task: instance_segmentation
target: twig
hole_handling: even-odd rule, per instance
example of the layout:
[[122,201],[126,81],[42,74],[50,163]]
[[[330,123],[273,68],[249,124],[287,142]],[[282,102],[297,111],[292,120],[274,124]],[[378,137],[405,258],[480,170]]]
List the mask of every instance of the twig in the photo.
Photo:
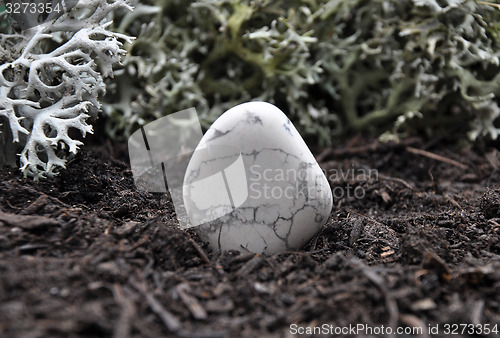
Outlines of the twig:
[[407,145],[406,150],[411,153],[423,156],[442,162],[458,167],[465,170],[468,169],[468,166],[464,164],[459,162],[440,155],[427,151],[411,147],[412,146],[408,146]]
[[428,332],[428,328],[424,322],[421,319],[414,315],[410,314],[400,314],[399,318],[401,322],[402,323],[409,327],[417,328],[417,327],[422,329],[422,332],[421,337],[424,338],[429,338],[430,336]]
[[371,143],[366,145],[354,147],[350,147],[339,149],[334,149],[328,148],[318,155],[317,160],[318,162],[322,162],[325,159],[329,157],[336,157],[349,156],[371,152],[375,151],[379,147],[379,143],[378,141]]
[[174,333],[180,330],[181,326],[180,322],[176,317],[163,307],[161,303],[150,293],[143,294],[144,295],[148,304],[152,308],[153,312],[157,314],[163,322],[169,331]]
[[233,258],[231,258],[228,265],[230,266],[234,266],[237,264],[241,263],[245,263],[256,256],[256,254],[252,252],[250,253],[244,253],[240,254]]
[[207,319],[207,313],[205,309],[201,305],[196,298],[188,293],[190,291],[190,287],[188,283],[180,283],[175,289],[182,301],[189,310],[195,319],[199,320],[203,320]]
[[387,226],[382,223],[369,216],[366,215],[354,210],[353,210],[349,212],[351,212],[357,214],[357,215],[366,219],[372,222],[378,226],[381,227],[385,227]]
[[387,143],[382,143],[377,140],[371,142],[365,145],[352,147],[346,147],[338,149],[327,148],[320,153],[316,158],[318,162],[322,162],[326,159],[332,157],[340,157],[357,155],[361,154],[370,153],[378,150],[382,150],[399,149],[409,145],[419,143],[420,140],[417,138],[410,138],[399,141],[401,142]]
[[463,210],[463,209],[457,201],[455,200],[450,196],[446,194],[445,195],[446,200],[456,207],[461,210]]
[[25,215],[18,215],[14,214],[6,213],[0,210],[0,221],[1,221],[13,227],[18,227],[25,230],[33,230],[33,231],[57,226],[61,226],[60,222],[54,219],[47,217],[43,216]]
[[210,264],[210,261],[204,250],[191,238],[187,238],[190,243],[195,249],[199,254],[202,259],[205,263]]
[[481,316],[483,312],[485,303],[486,302],[482,299],[479,300],[474,302],[471,313],[471,322],[476,325],[481,325],[482,321],[481,320]]
[[131,283],[134,288],[142,294],[145,298],[152,311],[160,318],[169,331],[173,333],[177,333],[181,328],[181,323],[174,315],[164,308],[162,304],[155,298],[153,294],[147,291],[146,286],[144,281],[140,282],[135,279],[131,279]]
[[130,336],[130,332],[132,320],[135,316],[136,310],[133,302],[125,296],[122,287],[118,284],[114,284],[113,289],[113,293],[115,298],[117,302],[122,308],[120,316],[114,329],[113,336],[115,338],[126,338]]
[[500,169],[500,160],[499,151],[495,149],[494,150],[486,154],[485,157],[493,169],[496,170]]
[[500,224],[493,219],[490,219],[488,222],[492,224],[496,227],[500,227]]
[[396,302],[392,296],[389,293],[385,285],[386,284],[382,277],[381,277],[371,268],[358,259],[352,258],[350,261],[351,264],[357,268],[374,284],[378,287],[384,296],[386,305],[388,309],[389,315],[389,327],[395,328],[397,324],[399,316],[399,310]]
[[396,182],[401,184],[413,191],[415,189],[411,184],[400,178],[388,176],[381,174],[377,175],[382,179],[388,181]]

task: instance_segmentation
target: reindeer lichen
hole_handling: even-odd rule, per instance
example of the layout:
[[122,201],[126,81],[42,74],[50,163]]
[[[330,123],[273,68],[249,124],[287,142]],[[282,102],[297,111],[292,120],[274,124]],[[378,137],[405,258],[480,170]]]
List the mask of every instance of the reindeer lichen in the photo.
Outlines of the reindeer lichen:
[[[426,130],[436,131],[469,124],[469,137],[474,139],[481,135],[496,138],[500,130],[497,126],[499,115],[500,68],[499,63],[500,10],[488,2],[472,0],[351,0],[288,1],[270,0],[202,0],[196,1],[146,0],[136,7],[141,10],[126,15],[118,31],[138,36],[125,62],[126,67],[110,94],[105,110],[110,119],[109,130],[114,134],[127,134],[131,131],[130,123],[141,124],[163,115],[195,106],[207,125],[228,108],[244,101],[263,100],[277,104],[295,121],[304,134],[323,144],[329,144],[333,135],[354,131],[374,130],[380,133],[391,129],[394,123],[401,129],[401,121],[413,121]],[[421,116],[418,120],[401,116]]]
[[107,30],[110,23],[106,16],[116,8],[128,7],[123,0],[108,1],[104,0],[93,1],[87,0],[80,0],[75,6],[55,19],[42,22],[37,21],[38,17],[29,17],[23,23],[34,21],[25,28],[18,22],[11,21],[6,27],[0,27],[6,32],[0,35],[0,120],[2,127],[0,138],[0,166],[15,165],[18,153],[20,169],[26,175],[35,179],[56,174],[59,167],[64,168],[68,156],[75,154],[82,142],[77,139],[72,130],[79,131],[83,136],[92,132],[92,128],[87,122],[88,118],[97,116],[100,105],[98,97],[105,92],[104,78],[113,76],[113,66],[117,65],[125,52],[122,48],[122,41],[131,41],[128,36]]

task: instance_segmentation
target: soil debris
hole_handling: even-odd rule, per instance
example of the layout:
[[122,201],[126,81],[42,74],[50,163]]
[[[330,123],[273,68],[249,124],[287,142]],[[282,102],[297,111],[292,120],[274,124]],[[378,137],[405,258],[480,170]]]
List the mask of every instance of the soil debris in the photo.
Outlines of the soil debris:
[[[356,138],[335,148],[316,149],[335,196],[334,206],[326,227],[301,250],[270,255],[257,255],[245,252],[216,253],[209,250],[193,230],[179,231],[172,204],[167,195],[146,193],[135,188],[124,144],[86,145],[59,176],[36,183],[22,178],[16,169],[0,170],[0,337],[293,337],[291,326],[312,328],[326,324],[338,327],[361,324],[369,327],[422,328],[422,337],[445,337],[444,325],[455,323],[500,325],[500,193],[497,153],[491,149],[481,155],[470,150],[456,151],[436,146],[426,146],[416,137],[399,144],[387,144]],[[430,335],[426,328],[440,325],[440,333]],[[356,336],[369,337],[374,335],[362,330]],[[113,148],[113,160],[108,151]],[[407,149],[426,149],[417,152]]]

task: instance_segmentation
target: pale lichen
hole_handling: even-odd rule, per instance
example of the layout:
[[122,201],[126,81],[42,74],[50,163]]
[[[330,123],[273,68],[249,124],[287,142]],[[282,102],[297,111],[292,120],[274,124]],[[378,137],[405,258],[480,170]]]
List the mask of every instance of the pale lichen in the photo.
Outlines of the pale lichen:
[[[278,105],[295,121],[302,132],[324,144],[330,143],[333,135],[344,132],[374,130],[380,133],[392,129],[392,123],[402,124],[399,116],[422,115],[417,124],[427,130],[436,131],[469,124],[469,137],[474,139],[481,135],[496,138],[498,134],[500,75],[499,58],[500,10],[486,2],[471,0],[351,0],[289,1],[267,0],[201,0],[197,1],[149,0],[138,6],[139,12],[125,15],[120,32],[139,36],[126,59],[127,66],[105,106],[106,114],[111,117],[109,129],[114,134],[129,134],[131,124],[141,124],[163,115],[195,106],[207,125],[228,108],[245,101],[264,100]],[[408,122],[416,119],[403,119]]]
[[223,112],[239,103],[253,99],[281,104],[293,119],[301,120],[301,124],[312,134],[316,132],[318,124],[322,124],[323,139],[329,139],[330,128],[334,128],[339,119],[328,112],[323,103],[311,101],[308,93],[313,86],[320,82],[321,61],[310,62],[314,59],[309,48],[318,43],[313,31],[307,27],[307,6],[301,6],[298,10],[281,2],[213,1],[146,1],[136,5],[136,12],[124,15],[123,22],[132,22],[131,17],[136,19],[133,25],[121,24],[117,27],[119,32],[138,36],[125,60],[125,71],[119,75],[113,90],[109,90],[109,101],[104,104],[104,110],[110,118],[108,127],[111,134],[129,134],[133,129],[129,122],[141,124],[167,114],[195,106],[200,115],[206,127]]
[[35,179],[56,174],[59,167],[64,168],[68,157],[76,153],[81,143],[71,131],[79,131],[83,136],[92,132],[92,128],[87,122],[88,118],[97,116],[100,105],[98,97],[105,92],[104,78],[112,76],[114,66],[118,64],[125,51],[122,47],[122,41],[132,41],[128,36],[107,30],[110,23],[107,17],[114,9],[128,6],[123,0],[107,1],[80,0],[72,9],[53,20],[31,25],[27,30],[16,29],[16,21],[4,29],[8,32],[1,35],[0,42],[0,124],[2,122],[0,166],[16,164],[16,154],[19,155],[19,166],[24,175]]

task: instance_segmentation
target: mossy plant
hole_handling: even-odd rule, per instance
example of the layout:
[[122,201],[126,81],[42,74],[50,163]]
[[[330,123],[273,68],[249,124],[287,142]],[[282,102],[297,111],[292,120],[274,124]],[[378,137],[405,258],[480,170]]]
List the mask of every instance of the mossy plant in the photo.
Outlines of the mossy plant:
[[335,135],[355,131],[389,132],[395,138],[408,122],[418,120],[418,125],[431,132],[440,132],[454,125],[468,125],[469,138],[473,140],[481,135],[496,139],[500,130],[496,125],[500,114],[498,99],[500,93],[499,34],[500,10],[491,3],[472,0],[357,0],[277,1],[208,0],[198,1],[149,0],[137,5],[136,11],[125,15],[117,31],[138,36],[125,61],[126,67],[114,85],[104,109],[109,118],[108,130],[114,135],[127,135],[139,125],[164,115],[195,106],[207,126],[224,111],[240,102],[258,100],[272,102],[284,110],[307,137],[321,144],[329,144]]

